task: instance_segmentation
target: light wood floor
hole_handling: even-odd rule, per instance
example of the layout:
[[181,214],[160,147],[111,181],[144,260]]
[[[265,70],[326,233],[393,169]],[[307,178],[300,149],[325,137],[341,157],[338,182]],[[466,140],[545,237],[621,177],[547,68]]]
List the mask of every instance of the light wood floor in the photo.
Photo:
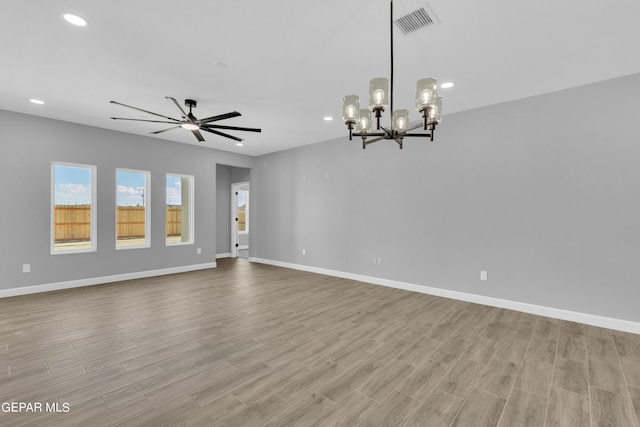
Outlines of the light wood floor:
[[56,402],[69,404],[68,413],[0,413],[1,426],[161,426],[165,425],[270,426],[610,426],[637,427],[640,416],[640,336],[336,278],[234,260],[220,260],[217,269],[42,294],[0,299],[0,402]]

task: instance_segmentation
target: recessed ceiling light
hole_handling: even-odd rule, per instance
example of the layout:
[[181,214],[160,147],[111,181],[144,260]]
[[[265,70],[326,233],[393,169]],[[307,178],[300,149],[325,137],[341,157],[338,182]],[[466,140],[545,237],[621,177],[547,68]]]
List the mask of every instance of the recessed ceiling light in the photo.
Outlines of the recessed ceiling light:
[[441,84],[441,88],[445,89],[453,87],[456,84],[453,82],[446,82]]
[[43,101],[38,99],[30,99],[30,102],[35,104],[42,105],[46,102]]
[[239,147],[242,147],[244,144],[240,142],[237,142],[235,145]]
[[322,119],[324,119],[324,121],[332,121],[333,119],[334,118],[330,116],[326,116]]
[[79,26],[86,26],[87,24],[86,20],[76,15],[70,14],[68,13],[63,15],[64,19],[68,22],[74,25]]

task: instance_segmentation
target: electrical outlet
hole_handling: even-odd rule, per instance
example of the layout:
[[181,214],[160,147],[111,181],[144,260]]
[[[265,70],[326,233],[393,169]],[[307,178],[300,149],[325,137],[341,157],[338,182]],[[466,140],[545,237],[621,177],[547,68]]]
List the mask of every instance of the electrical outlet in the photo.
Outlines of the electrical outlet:
[[480,280],[483,281],[487,281],[488,279],[488,272],[486,271],[481,271],[480,274]]
[[202,249],[201,248],[197,248],[197,255],[200,255],[202,253]]
[[31,271],[31,265],[29,264],[23,264],[22,269],[23,273],[30,273]]
[[379,257],[378,257],[376,262],[378,266],[382,265],[382,259]]
[[302,254],[303,256],[306,255],[306,249],[302,249]]

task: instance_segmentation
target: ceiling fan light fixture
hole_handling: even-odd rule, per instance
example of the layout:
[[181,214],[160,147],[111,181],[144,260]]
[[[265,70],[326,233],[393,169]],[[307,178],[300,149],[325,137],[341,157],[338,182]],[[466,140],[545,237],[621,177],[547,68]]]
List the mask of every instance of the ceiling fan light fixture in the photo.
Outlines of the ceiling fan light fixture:
[[199,125],[195,123],[186,122],[179,125],[183,128],[192,131],[201,129]]
[[163,119],[164,120],[152,119],[146,119],[115,117],[110,118],[114,120],[120,120],[135,121],[155,123],[164,123],[172,125],[172,127],[151,132],[149,134],[155,135],[178,128],[182,128],[190,131],[199,142],[206,141],[200,132],[201,130],[238,141],[242,141],[242,139],[224,132],[221,130],[229,130],[255,132],[261,133],[261,128],[253,128],[221,125],[213,122],[240,116],[242,115],[236,111],[204,118],[201,121],[192,114],[192,109],[197,106],[197,102],[192,99],[185,99],[185,104],[189,109],[189,113],[185,112],[175,98],[171,97],[164,97],[169,101],[173,103],[179,110],[181,114],[180,119],[146,110],[112,100],[110,103],[125,107]]

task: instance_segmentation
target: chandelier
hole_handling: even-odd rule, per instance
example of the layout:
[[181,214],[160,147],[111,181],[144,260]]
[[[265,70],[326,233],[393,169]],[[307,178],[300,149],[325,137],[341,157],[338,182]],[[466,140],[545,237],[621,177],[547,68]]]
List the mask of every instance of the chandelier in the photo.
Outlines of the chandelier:
[[[372,79],[369,86],[369,108],[360,109],[360,101],[358,95],[348,95],[343,97],[343,106],[342,111],[343,119],[349,130],[349,141],[354,136],[362,137],[363,149],[369,144],[382,140],[394,140],[402,150],[404,137],[426,137],[433,141],[436,126],[441,122],[442,99],[437,93],[437,80],[431,77],[418,80],[416,86],[416,109],[422,116],[422,122],[414,125],[409,124],[409,109],[403,109],[393,110],[393,0],[390,0],[390,79],[380,77]],[[383,112],[389,107],[391,122],[389,127],[382,126],[380,122]],[[372,112],[376,120],[376,131],[372,131]],[[424,132],[409,133],[420,128]]]

